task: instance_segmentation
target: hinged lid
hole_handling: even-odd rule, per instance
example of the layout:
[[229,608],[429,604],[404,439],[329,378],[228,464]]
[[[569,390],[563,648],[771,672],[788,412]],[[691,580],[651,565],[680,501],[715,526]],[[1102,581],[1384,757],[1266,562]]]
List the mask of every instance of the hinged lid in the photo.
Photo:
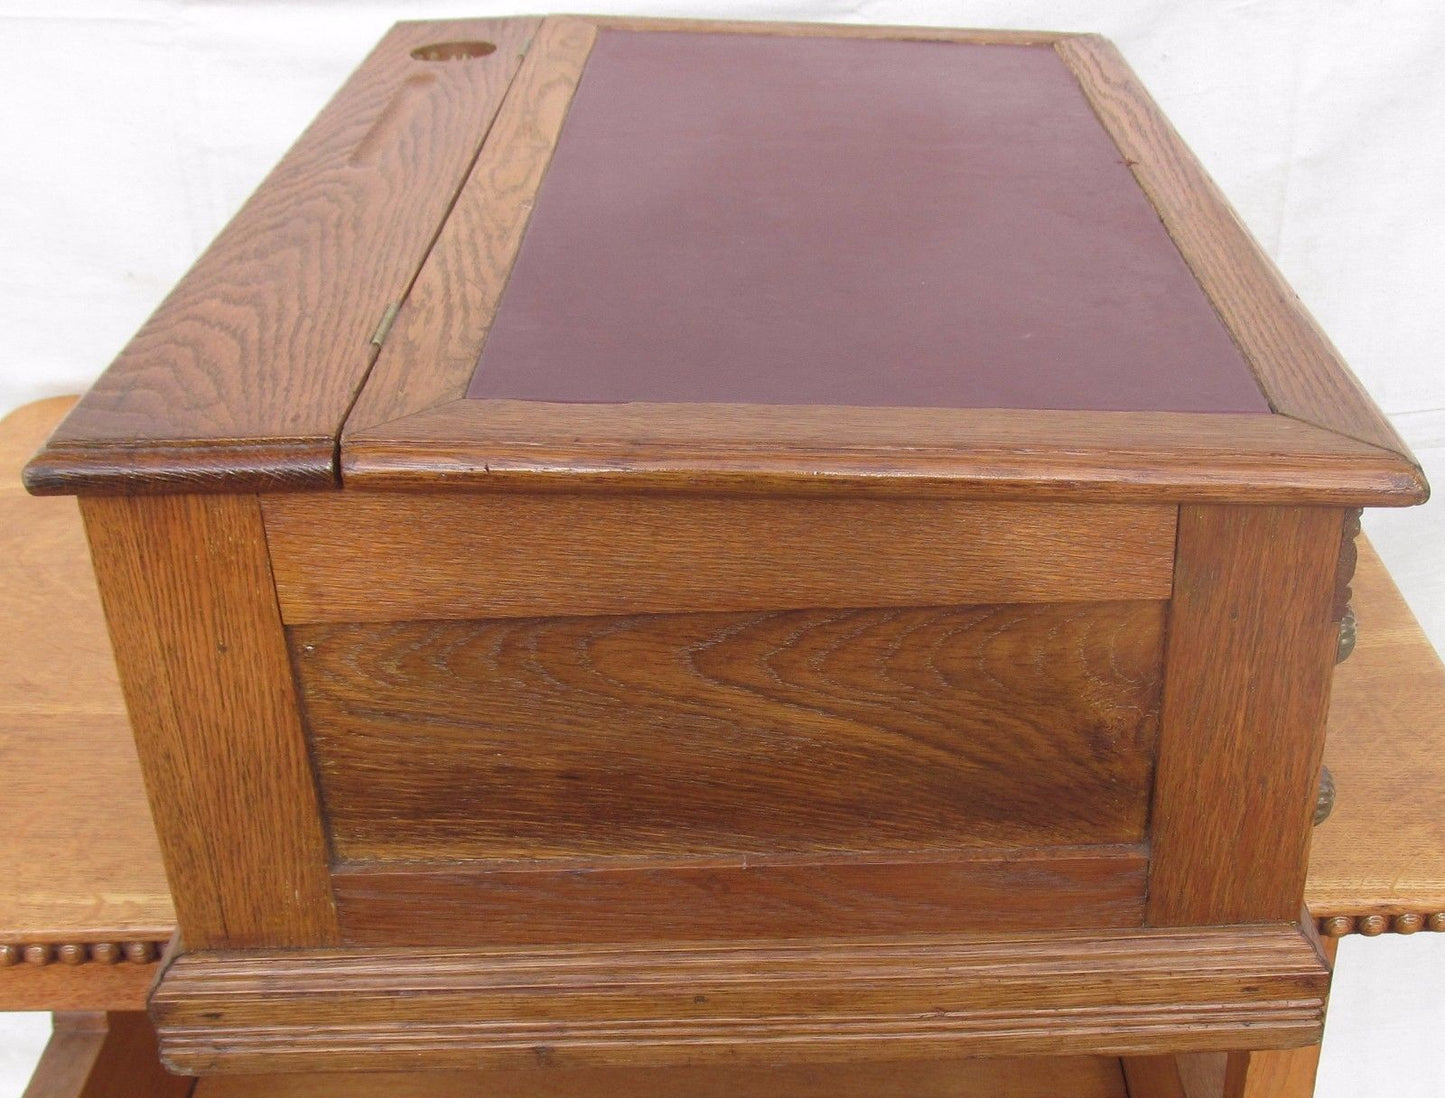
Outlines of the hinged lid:
[[[380,73],[394,93],[348,153],[416,172],[392,147],[428,119],[448,157],[486,137],[458,192],[453,160],[391,192],[320,253],[325,261],[378,269],[422,263],[414,284],[367,302],[371,328],[387,302],[405,298],[365,345],[380,349],[369,375],[359,357],[336,377],[362,389],[349,415],[339,399],[314,404],[316,469],[299,476],[277,455],[296,439],[294,401],[206,389],[211,422],[147,403],[159,361],[181,385],[214,371],[186,340],[194,314],[220,324],[229,302],[194,271],[106,378],[29,474],[34,489],[92,491],[310,486],[333,480],[320,452],[339,435],[339,480],[354,486],[928,493],[1409,504],[1424,497],[1414,461],[1105,41],[1039,34],[553,18],[492,23],[481,29],[528,46],[513,76],[516,49],[449,51],[442,63],[415,37],[464,42],[476,25],[396,31],[412,48]],[[280,395],[307,384],[307,366],[261,333],[222,377]],[[477,103],[468,130],[437,97],[445,73],[491,67],[511,81],[498,109],[501,76],[460,85]],[[249,206],[295,204],[327,184],[319,164],[283,192],[273,176]],[[358,246],[388,218],[415,221],[414,239],[391,255]],[[423,264],[420,227],[455,190],[455,200]],[[305,272],[276,268],[264,292],[280,295]],[[138,459],[128,476],[104,458],[115,449]],[[191,461],[200,480],[174,475]],[[258,303],[247,323],[270,320]]]

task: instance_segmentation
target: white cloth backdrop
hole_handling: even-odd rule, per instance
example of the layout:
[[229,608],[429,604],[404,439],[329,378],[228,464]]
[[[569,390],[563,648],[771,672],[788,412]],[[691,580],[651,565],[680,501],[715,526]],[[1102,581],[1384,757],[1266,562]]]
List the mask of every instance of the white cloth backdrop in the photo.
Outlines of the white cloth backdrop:
[[[1426,0],[1072,0],[570,0],[560,8],[667,15],[1094,30],[1114,39],[1445,492],[1445,267],[1445,8]],[[0,414],[34,397],[81,390],[114,354],[378,37],[396,19],[517,13],[526,10],[487,0],[445,3],[321,0],[285,4],[167,0],[0,0]],[[1319,1093],[1327,1098],[1445,1097],[1445,1052],[1437,1034],[1445,1009],[1445,934],[1346,942],[1332,1004]],[[1445,647],[1444,506],[1371,514],[1365,522],[1438,648]],[[0,1015],[0,1096],[17,1095],[41,1042],[34,1020]]]

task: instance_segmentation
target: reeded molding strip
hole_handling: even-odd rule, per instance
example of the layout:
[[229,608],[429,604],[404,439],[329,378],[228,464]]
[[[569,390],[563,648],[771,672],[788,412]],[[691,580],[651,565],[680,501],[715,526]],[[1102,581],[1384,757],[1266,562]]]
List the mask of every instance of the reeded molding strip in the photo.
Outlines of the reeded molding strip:
[[150,1002],[166,1063],[184,1072],[340,1071],[406,1067],[461,1068],[627,1064],[764,1063],[782,1058],[818,1061],[923,1055],[1139,1054],[1302,1045],[1319,1040],[1329,971],[1312,941],[1293,924],[1022,936],[799,940],[786,943],[666,944],[632,948],[601,946],[546,949],[358,949],[190,953],[169,966]]

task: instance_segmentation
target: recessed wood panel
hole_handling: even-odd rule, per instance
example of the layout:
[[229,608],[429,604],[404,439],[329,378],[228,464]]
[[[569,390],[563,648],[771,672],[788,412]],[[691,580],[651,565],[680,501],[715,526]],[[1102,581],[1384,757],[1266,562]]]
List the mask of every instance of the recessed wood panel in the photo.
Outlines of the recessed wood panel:
[[281,611],[287,623],[510,617],[953,604],[1165,599],[1170,594],[1177,507],[1153,505],[1095,505],[902,500],[765,498],[489,493],[466,495],[349,492],[268,497],[263,504]]
[[766,852],[951,849],[961,845],[1032,845],[1138,841],[1143,834],[1158,701],[1163,603],[1126,603],[324,625],[292,628],[290,638],[336,853],[346,859],[451,859]]

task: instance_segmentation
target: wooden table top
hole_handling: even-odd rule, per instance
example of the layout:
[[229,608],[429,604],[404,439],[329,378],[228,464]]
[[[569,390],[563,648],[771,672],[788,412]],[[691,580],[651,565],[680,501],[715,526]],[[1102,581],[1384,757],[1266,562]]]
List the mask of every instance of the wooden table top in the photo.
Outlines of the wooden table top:
[[153,973],[155,953],[174,928],[174,912],[143,787],[77,509],[72,499],[36,499],[26,494],[19,480],[20,467],[75,400],[66,396],[25,406],[0,422],[0,621],[4,622],[0,658],[0,753],[8,760],[5,795],[0,797],[0,835],[4,836],[5,887],[0,890],[0,948],[0,1009],[104,1009],[138,1005]]
[[1314,831],[1305,901],[1328,934],[1445,930],[1445,711],[1445,669],[1371,545],[1361,535],[1353,601],[1359,623],[1359,638],[1353,654],[1335,669],[1325,759],[1336,781],[1337,797],[1333,813]]
[[[124,961],[127,944],[135,957],[149,962],[174,927],[174,915],[109,648],[77,510],[72,500],[30,498],[17,479],[22,464],[74,401],[57,397],[20,408],[0,423],[0,614],[6,641],[0,661],[0,749],[12,762],[0,813],[10,883],[0,896],[0,943],[11,963],[0,969],[0,1009],[89,1009],[139,1004],[153,966]],[[1445,929],[1445,684],[1445,670],[1373,550],[1363,538],[1353,600],[1361,626],[1358,646],[1336,673],[1326,757],[1339,789],[1335,812],[1315,832],[1306,900],[1328,934]]]

